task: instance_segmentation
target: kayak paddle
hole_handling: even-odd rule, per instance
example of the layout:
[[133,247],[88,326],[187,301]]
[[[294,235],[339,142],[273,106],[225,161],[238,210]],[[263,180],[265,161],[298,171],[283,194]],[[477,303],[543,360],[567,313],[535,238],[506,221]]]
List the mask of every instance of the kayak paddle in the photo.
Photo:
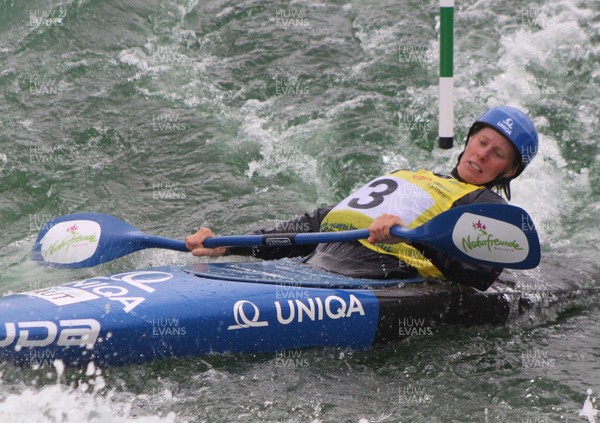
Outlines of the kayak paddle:
[[32,259],[46,265],[69,268],[81,268],[90,267],[119,258],[136,251],[148,248],[161,248],[188,252],[184,242],[155,236],[146,235],[136,228],[112,216],[93,212],[82,212],[58,217],[46,223],[42,228],[33,247]]
[[[529,215],[519,207],[501,204],[475,204],[453,208],[437,216],[415,229],[409,229],[396,226],[390,231],[393,235],[409,242],[418,242],[446,252],[459,260],[498,267],[526,269],[536,267],[540,260],[540,245],[536,230]],[[45,224],[34,245],[32,258],[42,264],[70,268],[91,267],[146,248],[162,248],[188,252],[184,241],[146,235],[134,227],[114,217],[98,213],[83,212],[58,217]],[[227,236],[208,238],[203,245],[208,248],[223,246],[283,246],[351,241],[370,237],[367,229],[337,232]]]

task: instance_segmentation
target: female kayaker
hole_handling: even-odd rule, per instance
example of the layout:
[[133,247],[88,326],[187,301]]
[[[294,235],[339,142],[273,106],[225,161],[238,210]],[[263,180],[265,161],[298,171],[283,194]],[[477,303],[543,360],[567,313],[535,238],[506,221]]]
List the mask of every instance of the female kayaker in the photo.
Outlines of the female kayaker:
[[409,244],[389,235],[393,225],[416,227],[452,207],[476,203],[505,203],[504,199],[494,191],[501,192],[510,200],[510,182],[522,172],[536,154],[538,146],[538,134],[530,118],[514,107],[502,106],[490,109],[475,121],[469,131],[465,148],[450,176],[441,176],[428,171],[397,171],[373,180],[333,207],[321,208],[273,228],[260,230],[256,233],[339,231],[369,227],[369,240],[288,247],[234,247],[209,249],[203,247],[204,240],[215,235],[209,228],[203,228],[186,239],[186,244],[195,256],[245,255],[265,259],[306,256],[305,262],[311,266],[353,277],[374,278],[410,278],[418,275],[451,280],[483,290],[487,289],[499,275],[502,269],[465,263],[432,248],[416,243]]

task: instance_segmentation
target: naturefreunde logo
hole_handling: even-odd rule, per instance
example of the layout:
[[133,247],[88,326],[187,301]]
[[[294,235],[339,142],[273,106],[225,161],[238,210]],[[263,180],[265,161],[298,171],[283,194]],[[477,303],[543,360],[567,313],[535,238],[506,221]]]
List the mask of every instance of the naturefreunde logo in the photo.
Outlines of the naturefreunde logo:
[[101,228],[99,224],[93,221],[85,220],[78,220],[76,221],[60,222],[54,226],[46,233],[41,241],[41,253],[45,261],[55,263],[73,263],[82,261],[92,256],[96,251],[101,232]]
[[492,246],[502,246],[515,251],[523,250],[516,240],[508,241],[494,237],[494,235],[486,232],[487,226],[479,220],[472,225],[477,234],[476,238],[472,240],[470,235],[462,239],[462,246],[465,251],[472,250],[476,248],[488,248],[486,249],[491,252]]
[[468,213],[464,213],[458,221],[454,229],[452,238],[455,246],[462,252],[469,256],[480,260],[495,261],[501,261],[507,263],[514,263],[522,261],[527,257],[529,249],[527,240],[521,229],[511,224],[498,220]]

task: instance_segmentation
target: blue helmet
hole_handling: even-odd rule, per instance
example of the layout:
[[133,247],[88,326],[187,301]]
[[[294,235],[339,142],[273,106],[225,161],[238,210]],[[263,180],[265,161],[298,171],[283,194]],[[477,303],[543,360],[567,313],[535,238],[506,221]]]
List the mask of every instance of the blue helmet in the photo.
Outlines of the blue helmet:
[[481,125],[488,126],[495,130],[511,142],[521,157],[521,165],[515,177],[519,175],[535,156],[538,149],[538,134],[533,123],[529,117],[518,109],[508,106],[500,106],[489,109],[478,118],[474,123],[469,132],[469,139],[475,128]]

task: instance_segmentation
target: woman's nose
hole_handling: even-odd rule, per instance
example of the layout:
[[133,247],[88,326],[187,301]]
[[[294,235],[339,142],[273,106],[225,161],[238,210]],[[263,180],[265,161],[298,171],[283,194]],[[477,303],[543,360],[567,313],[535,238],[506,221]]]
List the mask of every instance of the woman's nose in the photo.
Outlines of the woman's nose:
[[490,152],[489,149],[485,148],[482,148],[478,150],[477,155],[483,163],[484,162],[488,160]]

